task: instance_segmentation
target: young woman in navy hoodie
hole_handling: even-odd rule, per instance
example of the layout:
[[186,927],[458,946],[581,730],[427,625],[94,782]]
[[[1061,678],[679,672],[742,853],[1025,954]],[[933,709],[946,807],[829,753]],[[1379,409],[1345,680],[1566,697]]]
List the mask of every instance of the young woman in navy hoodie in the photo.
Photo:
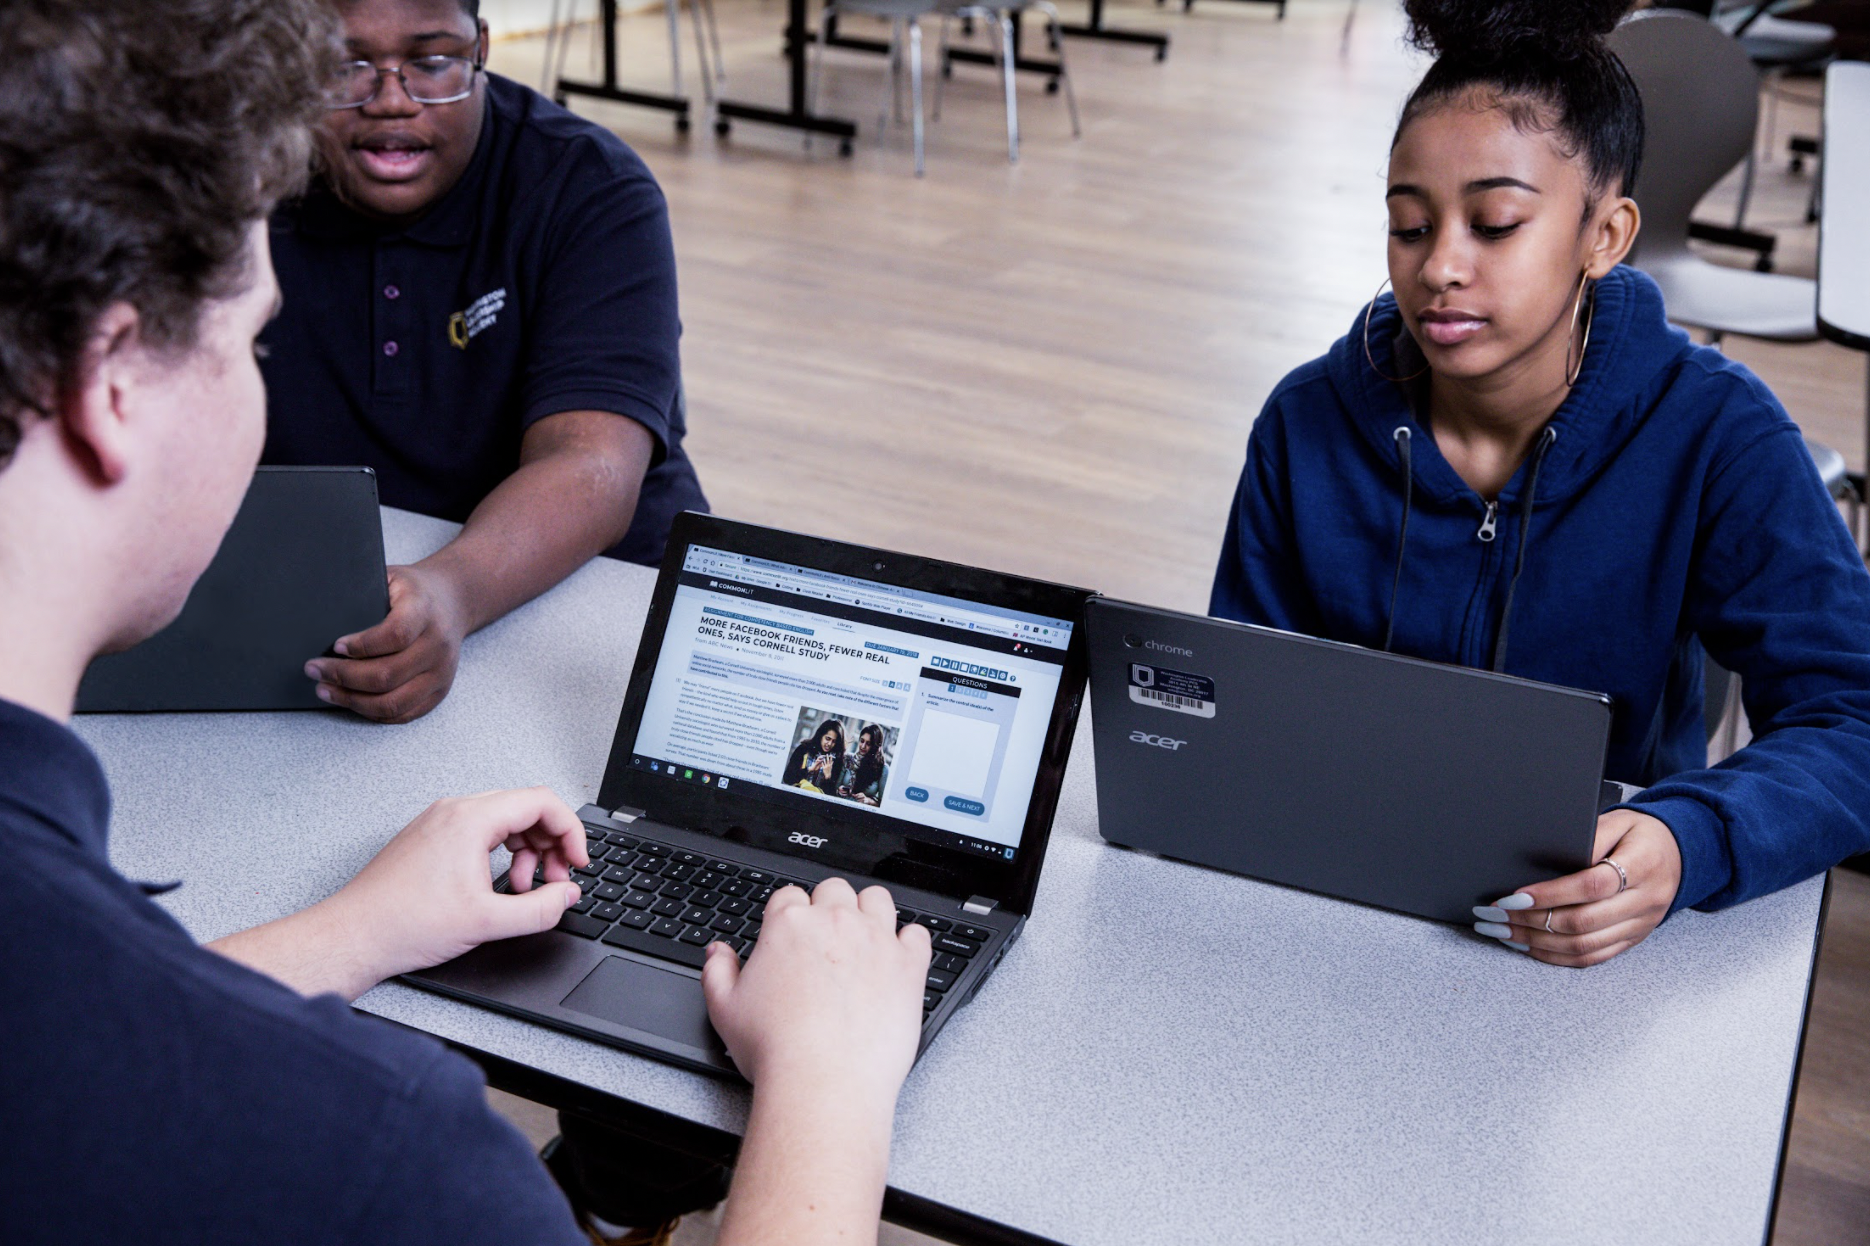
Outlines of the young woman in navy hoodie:
[[[1642,108],[1634,83],[1602,40],[1628,8],[1627,0],[1406,0],[1414,42],[1439,56],[1404,108],[1392,147],[1388,187],[1390,284],[1324,357],[1296,370],[1274,390],[1252,432],[1209,608],[1219,616],[1611,694],[1615,708],[1606,775],[1647,789],[1599,819],[1591,869],[1525,886],[1477,912],[1476,930],[1545,962],[1576,967],[1605,961],[1642,941],[1674,908],[1724,908],[1797,882],[1870,847],[1870,578],[1787,413],[1750,371],[1669,326],[1657,286],[1622,262],[1640,227],[1632,192],[1642,148]],[[1703,709],[1703,651],[1740,676],[1754,742],[1716,767],[1707,767]]]

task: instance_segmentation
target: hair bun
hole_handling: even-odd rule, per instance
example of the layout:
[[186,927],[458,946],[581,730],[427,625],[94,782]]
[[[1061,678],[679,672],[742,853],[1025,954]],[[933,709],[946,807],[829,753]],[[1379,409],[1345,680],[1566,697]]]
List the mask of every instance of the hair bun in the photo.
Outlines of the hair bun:
[[1517,55],[1542,53],[1550,57],[1567,58],[1586,54],[1614,29],[1632,7],[1632,0],[1403,0],[1409,23],[1409,42],[1436,56],[1489,63]]

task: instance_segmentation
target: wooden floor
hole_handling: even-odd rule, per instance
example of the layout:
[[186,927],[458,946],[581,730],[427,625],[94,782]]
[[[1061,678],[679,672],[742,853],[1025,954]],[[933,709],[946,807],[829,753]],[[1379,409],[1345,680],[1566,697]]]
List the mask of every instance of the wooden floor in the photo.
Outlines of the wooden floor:
[[[1423,64],[1399,44],[1400,20],[1388,0],[1364,0],[1345,43],[1346,0],[1294,0],[1283,24],[1268,6],[1201,0],[1192,15],[1134,0],[1112,0],[1110,24],[1170,32],[1175,44],[1164,65],[1140,48],[1074,39],[1067,46],[1085,126],[1072,140],[1062,99],[1021,81],[1022,162],[1008,166],[998,85],[988,67],[958,68],[928,139],[928,177],[912,177],[907,128],[875,133],[883,66],[878,56],[832,50],[823,105],[860,123],[852,159],[822,140],[809,155],[795,133],[740,122],[723,142],[702,125],[679,137],[666,114],[579,100],[578,110],[617,130],[650,163],[670,199],[681,278],[691,451],[715,508],[728,515],[1034,574],[1177,608],[1202,609],[1249,426],[1272,385],[1339,337],[1384,276],[1383,166],[1396,111]],[[1870,878],[1838,876],[1775,1240],[1782,1245],[1870,1241]],[[1829,344],[1777,346],[1732,341],[1728,349],[1757,369],[1811,434],[1842,449],[1854,468],[1864,461],[1865,358]],[[734,99],[784,102],[783,0],[716,0]],[[1809,183],[1775,160],[1764,166],[1748,224],[1782,231],[1780,271],[1811,275],[1816,231],[1802,223]],[[619,50],[626,84],[659,91],[669,81],[665,17],[657,11],[622,20]],[[537,84],[541,44],[523,39],[497,43],[492,68]],[[1816,84],[1792,84],[1779,110],[1779,134],[1814,131]],[[571,45],[571,72],[596,68],[587,29]],[[1731,213],[1732,185],[1711,195],[1705,214]],[[696,91],[691,41],[683,67]]]

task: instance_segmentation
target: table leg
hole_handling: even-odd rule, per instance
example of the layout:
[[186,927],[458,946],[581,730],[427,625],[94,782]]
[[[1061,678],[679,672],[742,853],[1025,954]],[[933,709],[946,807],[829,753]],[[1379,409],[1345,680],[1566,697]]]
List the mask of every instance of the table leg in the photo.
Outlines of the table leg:
[[1060,28],[1063,33],[1080,37],[1102,39],[1108,41],[1139,44],[1154,47],[1156,62],[1165,61],[1170,40],[1167,35],[1104,27],[1103,22],[1103,0],[1090,0],[1090,11],[1088,21],[1083,25],[1063,24]]
[[716,133],[725,136],[730,130],[730,119],[738,119],[831,135],[838,138],[840,155],[849,156],[857,129],[853,121],[812,113],[806,106],[807,74],[807,46],[811,37],[808,30],[805,0],[788,0],[786,41],[789,81],[788,107],[784,110],[727,100],[720,101],[717,106]]
[[560,77],[554,91],[554,100],[563,106],[570,95],[599,98],[614,102],[674,112],[677,131],[686,133],[690,127],[690,101],[683,95],[664,95],[621,88],[618,84],[616,34],[617,0],[600,0],[600,22],[603,51],[603,79],[599,84]]

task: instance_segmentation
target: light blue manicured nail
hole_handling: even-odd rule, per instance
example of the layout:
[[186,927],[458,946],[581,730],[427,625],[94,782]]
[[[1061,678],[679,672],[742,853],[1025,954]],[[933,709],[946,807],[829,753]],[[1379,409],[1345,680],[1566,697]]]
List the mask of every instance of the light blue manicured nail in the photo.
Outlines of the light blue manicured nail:
[[1523,953],[1529,951],[1529,945],[1522,943],[1510,941],[1504,941],[1504,946]]
[[1521,910],[1533,907],[1535,903],[1535,898],[1526,893],[1517,892],[1495,902],[1495,907],[1508,910]]
[[1477,933],[1489,937],[1503,940],[1509,938],[1513,933],[1510,926],[1502,924],[1487,922],[1476,922],[1473,927]]
[[1505,909],[1494,906],[1474,906],[1472,910],[1475,917],[1487,922],[1504,923],[1508,921],[1508,914]]

